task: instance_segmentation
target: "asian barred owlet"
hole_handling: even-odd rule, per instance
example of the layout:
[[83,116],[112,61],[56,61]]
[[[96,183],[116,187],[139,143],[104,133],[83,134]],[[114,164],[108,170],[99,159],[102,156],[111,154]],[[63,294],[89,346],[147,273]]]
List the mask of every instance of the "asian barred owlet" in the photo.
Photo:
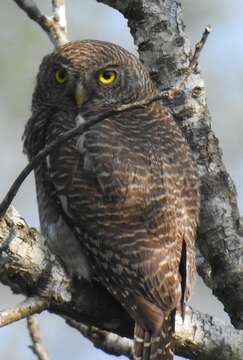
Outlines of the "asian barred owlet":
[[[158,100],[146,106],[115,114],[92,127],[83,135],[74,137],[53,151],[35,170],[38,203],[42,231],[50,243],[54,252],[62,259],[70,275],[100,282],[123,306],[135,321],[134,342],[134,360],[163,360],[173,359],[173,337],[176,309],[183,307],[191,292],[195,268],[195,251],[194,246],[199,204],[198,183],[195,168],[185,140],[170,113]],[[145,68],[136,57],[120,47],[109,43],[94,40],[69,43],[45,57],[40,67],[32,104],[32,115],[25,129],[25,149],[30,159],[38,152],[64,132],[116,106],[146,99],[156,94],[156,89]]]

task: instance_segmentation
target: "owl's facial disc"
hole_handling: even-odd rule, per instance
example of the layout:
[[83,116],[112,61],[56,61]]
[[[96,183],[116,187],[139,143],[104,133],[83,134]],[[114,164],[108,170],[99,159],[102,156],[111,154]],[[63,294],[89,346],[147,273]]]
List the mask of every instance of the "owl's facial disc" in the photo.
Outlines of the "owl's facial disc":
[[74,112],[79,112],[87,116],[94,111],[99,112],[105,111],[110,107],[126,104],[142,99],[148,94],[154,92],[154,87],[147,72],[139,60],[125,50],[116,45],[104,42],[93,40],[87,40],[70,43],[58,48],[51,54],[46,56],[41,64],[36,87],[32,103],[34,108],[52,106],[56,109],[65,110],[70,109]]
[[78,109],[82,109],[81,108],[83,104],[87,99],[87,92],[83,86],[81,82],[82,81],[78,81],[76,85],[75,92],[75,101],[78,108]]

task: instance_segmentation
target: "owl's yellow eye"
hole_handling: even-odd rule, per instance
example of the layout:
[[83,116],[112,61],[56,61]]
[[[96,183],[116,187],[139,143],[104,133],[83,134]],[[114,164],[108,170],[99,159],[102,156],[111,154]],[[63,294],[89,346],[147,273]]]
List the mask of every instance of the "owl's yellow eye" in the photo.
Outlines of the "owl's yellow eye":
[[103,70],[99,72],[98,76],[98,80],[101,84],[105,85],[109,85],[113,83],[116,79],[117,75],[115,71],[111,70]]
[[60,84],[61,84],[65,83],[68,79],[68,74],[66,70],[64,69],[60,69],[56,71],[55,74],[55,80]]

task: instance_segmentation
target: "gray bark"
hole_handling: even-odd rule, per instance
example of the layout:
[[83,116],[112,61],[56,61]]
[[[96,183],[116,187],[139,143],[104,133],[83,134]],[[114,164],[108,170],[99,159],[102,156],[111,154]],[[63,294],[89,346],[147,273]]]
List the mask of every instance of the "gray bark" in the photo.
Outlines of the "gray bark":
[[[187,307],[184,322],[178,314],[176,321],[176,352],[178,355],[185,356],[193,360],[213,360],[217,359],[224,360],[238,360],[242,359],[243,353],[243,337],[241,331],[236,331],[233,326],[225,326],[223,322],[213,319],[211,316],[199,313]],[[68,319],[68,324],[77,329],[83,335],[91,340],[95,346],[115,355],[122,354],[130,358],[132,354],[132,341],[126,338],[122,338],[113,333],[108,332],[84,325]]]
[[[200,251],[204,258],[200,257],[198,270],[219,300],[224,304],[225,310],[229,315],[233,324],[239,329],[243,329],[243,269],[242,265],[243,231],[237,206],[236,190],[232,180],[226,170],[222,160],[222,154],[216,137],[211,128],[211,118],[207,107],[205,87],[199,72],[190,76],[186,82],[184,92],[172,102],[167,104],[176,118],[178,123],[182,128],[194,154],[196,160],[201,181],[201,191],[202,197],[198,244]],[[98,0],[118,10],[127,18],[131,33],[138,48],[140,58],[149,69],[151,76],[161,90],[174,87],[182,81],[187,69],[191,54],[190,44],[185,35],[181,9],[181,2],[177,0]]]
[[[15,209],[10,208],[5,216],[0,222],[0,281],[11,288],[16,293],[21,293],[29,297],[37,296],[46,300],[49,305],[49,310],[58,314],[68,316],[76,320],[100,327],[107,330],[113,330],[121,335],[132,336],[133,330],[133,322],[123,309],[104,289],[97,286],[95,287],[86,281],[76,283],[72,283],[65,270],[62,264],[50,250],[45,240],[39,232],[28,226]],[[1,324],[1,312],[0,314],[0,326]]]
[[[28,308],[34,309],[36,300],[37,307],[41,307],[42,302],[48,304],[48,310],[66,318],[68,322],[92,341],[94,345],[109,353],[118,355],[124,354],[130,358],[132,342],[115,334],[132,338],[134,324],[123,309],[105,292],[93,287],[88,283],[72,283],[61,263],[51,252],[41,234],[34,229],[30,228],[14,209],[9,209],[8,213],[0,222],[0,281],[12,288],[13,292],[20,292],[30,298],[26,303],[19,306],[20,311],[15,307],[12,312],[10,310],[0,312],[0,328],[7,317],[13,318],[17,313],[17,318],[21,319],[21,311],[27,316]],[[226,326],[220,321],[214,319],[210,316],[196,312],[187,307],[184,324],[179,314],[176,320],[176,353],[197,360],[203,359],[212,360],[215,354],[222,360],[239,360],[243,358],[243,336],[241,331],[235,330],[233,326]],[[38,304],[38,297],[43,300],[39,300],[40,306]],[[88,326],[79,323],[85,322]],[[97,327],[107,330],[98,330]]]

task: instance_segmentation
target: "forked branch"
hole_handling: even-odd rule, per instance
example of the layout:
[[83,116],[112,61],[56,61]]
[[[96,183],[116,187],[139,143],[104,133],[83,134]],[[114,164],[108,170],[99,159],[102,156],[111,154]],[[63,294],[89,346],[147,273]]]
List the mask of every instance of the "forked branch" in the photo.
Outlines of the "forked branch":
[[40,312],[47,309],[48,305],[47,301],[44,300],[39,298],[28,298],[28,299],[18,305],[17,305],[12,308],[0,311],[0,328],[27,317]]
[[14,0],[17,5],[35,22],[45,31],[48,36],[55,47],[61,46],[68,42],[67,33],[67,26],[65,8],[65,0],[52,0],[53,10],[53,16],[47,16],[39,9],[34,0]]

